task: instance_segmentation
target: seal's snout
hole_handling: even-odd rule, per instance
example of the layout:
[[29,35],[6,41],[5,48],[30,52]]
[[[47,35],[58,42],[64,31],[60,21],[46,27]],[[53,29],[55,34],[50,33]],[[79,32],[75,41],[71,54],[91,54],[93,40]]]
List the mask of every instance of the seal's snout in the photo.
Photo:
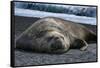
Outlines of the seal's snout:
[[55,37],[52,44],[51,45],[51,50],[56,51],[54,50],[59,50],[64,49],[64,46],[62,42],[59,38],[60,37]]

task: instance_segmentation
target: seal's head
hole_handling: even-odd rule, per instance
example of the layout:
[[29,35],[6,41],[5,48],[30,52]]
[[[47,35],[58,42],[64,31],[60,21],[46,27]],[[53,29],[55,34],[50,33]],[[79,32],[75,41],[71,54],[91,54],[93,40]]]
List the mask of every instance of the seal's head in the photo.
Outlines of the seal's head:
[[53,53],[62,53],[68,50],[70,46],[70,43],[68,42],[70,42],[68,37],[64,36],[62,33],[55,30],[49,30],[45,31],[41,31],[40,34],[42,34],[42,36],[38,38],[37,39],[38,42],[41,48],[42,49],[44,49],[42,50],[48,52]]

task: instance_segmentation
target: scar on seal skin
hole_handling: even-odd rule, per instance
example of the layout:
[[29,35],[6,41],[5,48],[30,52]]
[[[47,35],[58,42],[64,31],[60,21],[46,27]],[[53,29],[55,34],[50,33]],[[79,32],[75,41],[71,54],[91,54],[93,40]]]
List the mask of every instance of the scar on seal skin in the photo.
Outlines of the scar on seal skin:
[[75,49],[85,50],[88,46],[88,43],[91,41],[96,41],[97,39],[97,37],[95,33],[84,26],[73,22],[72,21],[68,21],[60,18],[52,17],[47,17],[43,18],[39,20],[34,23],[19,36],[16,40],[16,48],[26,50],[30,50],[34,52],[34,51],[39,52],[55,53],[64,53],[68,51],[68,50],[72,48]]

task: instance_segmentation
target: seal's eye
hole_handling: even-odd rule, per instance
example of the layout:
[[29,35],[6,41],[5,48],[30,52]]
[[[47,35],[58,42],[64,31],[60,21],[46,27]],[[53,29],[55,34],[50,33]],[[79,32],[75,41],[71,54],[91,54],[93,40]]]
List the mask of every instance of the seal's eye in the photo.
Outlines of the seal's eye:
[[60,39],[61,37],[64,41],[64,37],[60,36]]
[[48,42],[53,39],[53,35],[52,37],[48,37],[47,40]]

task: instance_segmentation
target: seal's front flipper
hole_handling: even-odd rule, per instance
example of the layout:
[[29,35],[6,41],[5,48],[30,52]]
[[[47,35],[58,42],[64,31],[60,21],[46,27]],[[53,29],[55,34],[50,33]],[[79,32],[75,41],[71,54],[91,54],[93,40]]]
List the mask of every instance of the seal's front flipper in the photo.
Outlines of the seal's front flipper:
[[83,41],[81,45],[83,46],[79,49],[83,51],[87,49],[88,45],[87,42],[82,40]]
[[75,40],[72,46],[73,49],[79,49],[83,51],[86,50],[86,49],[88,46],[87,42],[83,40],[79,39],[75,39]]

